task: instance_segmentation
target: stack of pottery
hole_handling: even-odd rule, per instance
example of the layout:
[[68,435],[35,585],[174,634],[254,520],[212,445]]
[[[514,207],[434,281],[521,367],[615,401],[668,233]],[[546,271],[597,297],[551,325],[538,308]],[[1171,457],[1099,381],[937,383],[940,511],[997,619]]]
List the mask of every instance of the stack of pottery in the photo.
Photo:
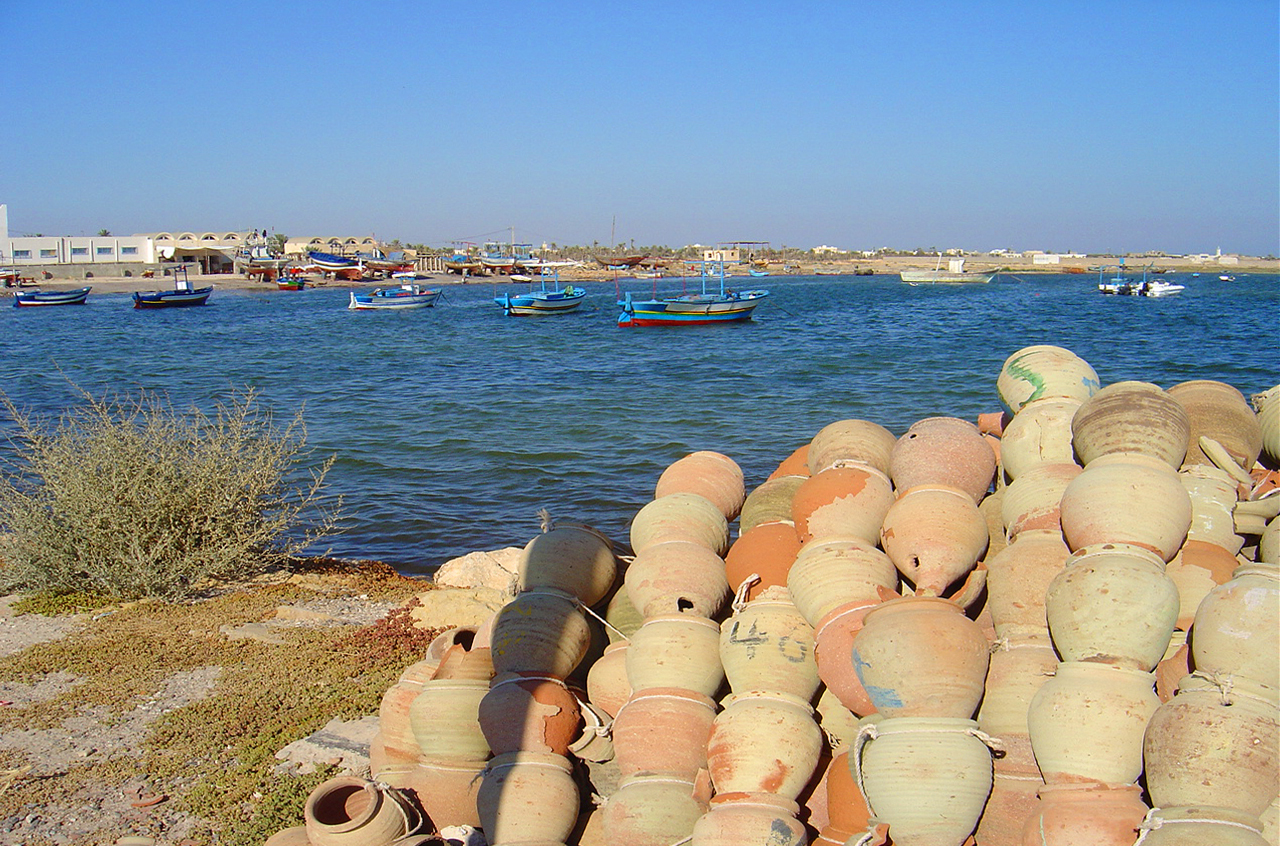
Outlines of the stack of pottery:
[[1273,807],[1280,792],[1280,629],[1280,566],[1261,563],[1240,566],[1231,580],[1209,591],[1196,612],[1191,639],[1195,671],[1182,678],[1173,699],[1160,707],[1147,726],[1144,747],[1146,782],[1155,808],[1146,843],[1182,842],[1167,839],[1172,829],[1197,832],[1201,842],[1262,845],[1262,815]]

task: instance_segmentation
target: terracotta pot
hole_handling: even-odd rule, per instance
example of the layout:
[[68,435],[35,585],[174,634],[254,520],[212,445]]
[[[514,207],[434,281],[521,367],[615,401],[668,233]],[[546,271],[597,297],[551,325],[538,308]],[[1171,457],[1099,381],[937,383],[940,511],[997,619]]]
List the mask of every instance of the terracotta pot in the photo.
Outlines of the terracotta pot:
[[876,819],[889,825],[895,842],[915,846],[957,846],[975,829],[992,787],[991,753],[972,720],[935,718],[888,718],[866,729],[851,754],[864,794]]
[[489,687],[488,681],[451,679],[424,681],[422,692],[412,701],[409,712],[410,726],[423,760],[432,762],[473,761],[487,758],[490,751],[478,719],[479,706]]
[[1164,563],[1158,556],[1139,548],[1103,544],[1081,548],[1073,553],[1046,593],[1046,614],[1055,644],[1063,661],[1090,661],[1106,663],[1148,672],[1163,658],[1178,618],[1180,602],[1177,586],[1164,572]]
[[987,494],[995,475],[996,457],[991,447],[973,423],[953,417],[933,417],[918,421],[895,443],[891,454],[889,474],[896,489],[901,491],[920,486],[944,485],[961,490],[969,496],[975,505]]
[[265,841],[264,846],[311,846],[307,834],[306,826],[294,826],[280,831],[270,837]]
[[813,475],[802,483],[793,495],[792,516],[796,532],[802,542],[815,538],[854,536],[873,543],[877,540],[881,522],[894,501],[893,486],[888,476],[869,466],[839,465]]
[[878,712],[886,717],[925,717],[967,719],[972,716],[982,697],[988,665],[988,643],[979,626],[967,618],[959,607],[948,600],[928,597],[894,599],[867,612],[864,625],[853,641],[851,661],[861,683]]
[[742,470],[734,460],[723,454],[711,451],[698,451],[685,456],[672,463],[660,475],[655,490],[655,499],[674,493],[689,493],[701,495],[716,506],[727,520],[731,521],[737,518],[744,502],[745,496],[744,478]]
[[1238,498],[1238,483],[1230,475],[1214,466],[1192,465],[1183,468],[1179,473],[1179,479],[1190,496],[1192,507],[1192,517],[1187,539],[1209,543],[1221,547],[1233,556],[1240,551],[1244,539],[1235,532],[1233,514]]
[[821,690],[815,708],[820,726],[829,740],[829,744],[833,749],[850,747],[857,735],[860,718],[841,703],[838,697],[824,685]]
[[890,456],[897,439],[887,428],[873,422],[857,419],[847,419],[828,424],[816,434],[810,444],[808,455],[808,469],[812,476],[841,463],[857,463],[867,465],[885,474],[889,473]]
[[390,754],[404,760],[412,760],[418,758],[419,750],[409,722],[409,709],[414,699],[421,693],[423,683],[431,678],[438,665],[430,659],[417,662],[406,669],[395,684],[384,693],[379,708],[379,732],[385,749]]
[[1186,412],[1180,404],[1156,384],[1126,380],[1101,389],[1082,404],[1072,421],[1073,443],[1080,461],[1087,467],[1096,458],[1115,453],[1138,453],[1158,459],[1173,469],[1180,467],[1186,454],[1190,425]]
[[1185,632],[1191,629],[1198,607],[1212,589],[1229,581],[1240,562],[1236,557],[1220,546],[1188,539],[1174,558],[1165,568],[1166,575],[1177,585],[1180,599],[1177,627]]
[[629,641],[618,641],[605,648],[602,657],[592,664],[587,677],[587,691],[591,703],[601,708],[611,717],[615,716],[625,702],[630,698],[632,690],[626,674],[625,653],[629,646]]
[[1008,426],[1001,440],[1000,451],[1001,466],[1007,479],[1015,481],[1030,470],[1043,464],[1076,464],[1070,421],[1083,402],[1075,399],[1053,398],[1031,402],[1018,412]]
[[1248,677],[1274,690],[1280,689],[1280,663],[1275,659],[1280,652],[1280,566],[1260,563],[1238,567],[1232,580],[1209,591],[1196,612],[1192,641],[1193,663],[1198,671],[1211,675]]
[[693,779],[679,778],[668,775],[639,774],[625,778],[601,808],[604,835],[607,843],[613,846],[669,846],[690,836],[696,821],[708,810],[708,798],[700,794]]
[[409,802],[392,789],[379,786],[365,779],[349,776],[337,776],[318,785],[308,796],[303,809],[306,833],[312,846],[369,846],[373,844],[385,844],[416,831],[422,823],[421,816]]
[[801,546],[794,527],[785,523],[771,523],[757,526],[742,534],[733,544],[725,558],[725,569],[730,589],[736,593],[741,590],[744,583],[751,582],[745,597],[753,600],[766,588],[786,584],[788,572]]
[[719,625],[709,619],[687,615],[664,615],[647,619],[631,638],[631,646],[626,650],[625,661],[628,680],[633,690],[642,691],[651,688],[681,688],[713,697],[726,679],[719,655]]
[[638,691],[614,718],[613,737],[616,764],[624,777],[642,772],[659,773],[690,779],[707,766],[707,742],[716,711],[715,700],[701,694],[676,688],[661,688]]
[[1067,662],[1059,664],[1054,677],[1046,682],[1032,699],[1028,711],[1028,726],[1035,756],[1047,784],[1092,782],[1127,784],[1135,782],[1142,771],[1142,740],[1147,723],[1160,703],[1153,690],[1154,676],[1150,673],[1098,663]]
[[786,584],[796,608],[811,626],[815,626],[835,608],[852,603],[878,600],[880,587],[895,592],[898,586],[898,572],[891,559],[870,542],[854,537],[835,538],[815,538],[802,546],[788,572]]
[[1144,744],[1146,782],[1154,805],[1160,807],[1199,804],[1233,807],[1255,816],[1261,815],[1280,792],[1280,716],[1275,703],[1276,692],[1243,677],[1217,682],[1198,673],[1182,678],[1176,696],[1157,710],[1147,727]]
[[730,793],[716,796],[711,801],[709,811],[698,820],[693,829],[690,846],[744,846],[748,844],[767,844],[771,846],[803,846],[808,842],[804,826],[796,818],[799,809],[796,803],[770,793]]
[[1141,798],[1141,788],[1135,785],[1070,784],[1044,786],[1039,790],[1040,801],[1032,816],[1025,821],[1020,842],[1024,846],[1075,846],[1082,843],[1091,846],[1133,846],[1148,810]]
[[1257,413],[1262,437],[1263,451],[1270,459],[1272,468],[1280,464],[1280,384],[1251,397],[1251,402]]
[[751,691],[725,697],[723,711],[715,717],[708,739],[708,769],[717,794],[740,792],[750,793],[765,792],[795,800],[813,777],[823,746],[823,737],[807,701],[788,694]]
[[915,584],[917,594],[941,596],[950,584],[970,571],[988,547],[987,523],[973,501],[961,490],[941,485],[908,488],[885,515],[880,534],[881,546],[900,572]]
[[1156,552],[1165,562],[1173,558],[1186,537],[1191,519],[1191,500],[1175,473],[1158,459],[1135,454],[1113,454],[1096,459],[1067,486],[1061,501],[1061,518],[1063,533],[1070,548],[1074,550],[1093,544],[1106,543],[1134,544]]
[[487,760],[469,762],[420,762],[407,766],[397,766],[372,773],[375,779],[414,798],[425,812],[435,828],[457,825],[479,826],[480,822],[476,801]]
[[1169,388],[1167,392],[1187,413],[1190,428],[1185,463],[1193,465],[1214,465],[1199,447],[1199,437],[1206,436],[1220,443],[1243,468],[1248,469],[1254,465],[1262,450],[1262,431],[1257,416],[1240,391],[1227,383],[1211,380],[1196,380],[1180,383]]
[[876,712],[876,708],[858,676],[853,659],[853,642],[863,627],[866,614],[881,603],[877,600],[869,602],[852,602],[832,610],[815,628],[815,656],[820,677],[829,692],[849,711],[858,716],[865,716]]
[[813,628],[797,610],[784,587],[776,587],[768,590],[758,599],[749,602],[720,626],[720,657],[730,688],[736,693],[752,690],[786,693],[807,702],[812,699],[820,684],[814,651],[815,641]]
[[748,494],[742,508],[739,520],[739,532],[744,533],[756,526],[769,523],[793,523],[792,512],[792,502],[795,492],[808,476],[791,476],[774,477],[763,483]]
[[521,591],[543,588],[554,588],[574,595],[586,605],[594,605],[606,595],[615,581],[617,566],[611,543],[605,536],[588,526],[569,524],[561,524],[533,538],[526,546],[518,564],[518,584]]
[[[571,756],[583,761],[602,763],[612,761],[615,756],[611,733],[612,729],[612,715],[592,703],[580,697],[579,706],[582,717],[582,724],[577,735],[568,747]],[[575,691],[575,697],[580,692]]]
[[1280,565],[1280,521],[1272,519],[1267,525],[1259,539],[1257,561],[1263,563],[1274,565]]
[[1058,663],[1057,656],[1046,637],[1036,638],[1012,638],[1002,641],[991,654],[984,695],[977,720],[984,732],[999,737],[1009,745],[1009,738],[1016,737],[1024,738],[1029,752],[1029,732],[1027,717],[1030,702],[1043,685],[1053,676]]
[[1160,808],[1153,810],[1143,825],[1141,846],[1255,846],[1270,846],[1262,834],[1262,823],[1258,818],[1233,808],[1198,805]]
[[1038,776],[1022,773],[1011,773],[1002,771],[997,760],[993,773],[992,789],[974,835],[977,846],[1022,846],[1022,828],[1038,807],[1037,790],[1044,785]]
[[1047,398],[1072,398],[1082,402],[1094,394],[1101,386],[1096,373],[1090,365],[1077,355],[1061,347],[1046,345],[1034,345],[1018,350],[1006,359],[997,378],[997,389],[1000,399],[1010,411],[1016,413],[1030,402]]
[[830,826],[852,833],[864,831],[870,818],[870,811],[856,781],[848,748],[835,755],[829,768],[826,781],[827,804]]
[[978,505],[979,511],[983,517],[987,527],[988,537],[988,546],[984,558],[988,558],[996,554],[1004,548],[1008,543],[1002,518],[1002,504],[1006,487],[1000,487],[989,495]]
[[1078,465],[1067,463],[1044,463],[1030,468],[1004,489],[1001,504],[1001,517],[1009,540],[1013,541],[1025,530],[1045,530],[1061,533],[1061,499],[1068,486],[1083,470]]
[[578,736],[581,714],[577,699],[560,678],[528,673],[504,673],[495,677],[478,707],[478,720],[490,749],[496,755],[519,751],[549,752],[566,756],[570,743]]
[[586,655],[591,636],[590,629],[575,597],[565,591],[544,588],[522,593],[500,610],[494,623],[492,639],[492,663],[496,673],[529,672],[565,678],[569,676]]
[[1049,630],[1045,609],[1045,599],[1049,586],[1062,570],[1070,554],[1060,532],[1048,530],[1029,530],[1018,535],[1018,539],[994,556],[986,559],[988,604],[996,635],[1000,637],[1043,636]]
[[1005,429],[1012,420],[1013,416],[1007,411],[1002,411],[978,413],[977,425],[980,432],[985,435],[990,435],[998,439],[1002,437]]
[[643,617],[687,613],[703,617],[715,617],[729,600],[730,592],[725,561],[705,546],[687,541],[670,541],[651,545],[637,555],[626,570],[624,584],[632,605]]
[[704,497],[690,493],[674,493],[657,498],[643,506],[633,518],[629,535],[632,549],[637,554],[650,545],[666,541],[683,540],[701,544],[722,557],[728,549],[729,535],[728,522],[718,507]]
[[1170,701],[1176,693],[1177,686],[1181,679],[1192,672],[1190,664],[1190,647],[1187,641],[1188,635],[1186,631],[1175,629],[1164,657],[1154,671],[1156,679],[1156,693],[1162,704]]
[[570,761],[565,757],[549,753],[517,752],[494,757],[489,763],[477,796],[477,805],[482,827],[489,842],[495,844],[545,841],[560,842],[567,840],[577,820],[579,808],[579,796]]
[[607,605],[605,613],[605,619],[609,625],[605,627],[607,638],[612,643],[628,638],[640,627],[644,618],[632,604],[628,592],[624,586],[614,593]]
[[806,476],[810,475],[808,468],[808,454],[810,447],[810,443],[805,443],[798,447],[785,459],[779,465],[769,477],[771,479],[791,475]]

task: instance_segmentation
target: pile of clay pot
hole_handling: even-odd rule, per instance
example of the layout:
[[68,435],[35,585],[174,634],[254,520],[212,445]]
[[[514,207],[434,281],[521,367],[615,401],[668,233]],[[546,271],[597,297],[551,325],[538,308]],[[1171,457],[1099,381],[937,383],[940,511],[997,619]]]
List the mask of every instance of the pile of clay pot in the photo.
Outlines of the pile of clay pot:
[[948,417],[923,418],[899,438],[873,421],[832,422],[789,456],[748,497],[739,465],[723,454],[697,451],[668,466],[630,526],[630,555],[588,525],[552,524],[524,549],[517,596],[486,625],[449,631],[385,695],[371,756],[373,781],[343,777],[319,786],[306,803],[306,824],[277,843],[376,846],[440,842],[415,832],[470,825],[495,846],[796,846],[811,843],[857,846],[1276,846],[1279,781],[1280,569],[1277,559],[1280,500],[1280,386],[1252,399],[1223,382],[1100,384],[1093,367],[1066,349],[1037,345],[1011,355],[996,378],[1005,411],[969,421]]

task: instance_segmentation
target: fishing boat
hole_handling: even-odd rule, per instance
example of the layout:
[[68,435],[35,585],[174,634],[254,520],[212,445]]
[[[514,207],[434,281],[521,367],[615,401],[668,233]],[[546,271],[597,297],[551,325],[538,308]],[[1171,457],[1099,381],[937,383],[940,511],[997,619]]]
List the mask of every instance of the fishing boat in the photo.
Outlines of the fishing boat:
[[540,278],[540,287],[534,290],[531,280],[529,291],[519,294],[504,293],[501,297],[494,297],[494,302],[502,307],[504,315],[537,316],[564,313],[574,310],[582,303],[586,295],[585,289],[570,284],[560,287],[558,271],[551,275],[543,274]]
[[425,286],[414,283],[405,283],[396,288],[379,288],[367,293],[351,292],[348,308],[358,310],[387,309],[405,309],[433,307],[441,294],[440,289],[430,289]]
[[311,262],[322,269],[328,271],[335,271],[353,268],[357,266],[357,260],[333,254],[315,251],[309,251],[308,256]]
[[771,274],[766,270],[758,269],[754,267],[750,267],[748,270],[749,274],[754,277],[766,277]]
[[941,268],[942,257],[940,253],[934,270],[906,269],[900,271],[901,280],[911,285],[926,284],[944,284],[989,283],[995,275],[994,273],[980,273],[964,270],[965,258],[953,258],[949,260],[947,271]]
[[[629,292],[617,304],[623,309],[618,319],[618,325],[623,327],[692,325],[743,321],[750,320],[755,309],[770,293],[764,290],[730,291],[724,287],[724,262],[700,262],[702,290],[700,294],[688,294],[680,296],[640,300]],[[718,278],[718,291],[708,288]]]
[[22,292],[15,292],[13,296],[13,306],[18,307],[68,305],[84,305],[91,287],[83,287],[76,289],[61,291],[42,291],[38,290]]
[[1105,294],[1125,296],[1162,297],[1179,293],[1185,289],[1184,285],[1166,281],[1162,279],[1149,279],[1149,267],[1142,268],[1140,277],[1129,272],[1129,268],[1122,263],[1117,265],[1104,265],[1099,267],[1098,290]]
[[308,286],[308,282],[304,277],[298,276],[281,276],[276,280],[278,290],[299,291],[303,290]]
[[174,280],[174,291],[134,292],[133,297],[134,308],[145,309],[204,306],[213,290],[212,285],[201,288],[193,288],[187,274],[187,265],[180,265],[173,268]]
[[647,260],[649,255],[634,255],[630,256],[611,257],[603,256],[594,256],[595,261],[605,268],[629,268],[638,266]]

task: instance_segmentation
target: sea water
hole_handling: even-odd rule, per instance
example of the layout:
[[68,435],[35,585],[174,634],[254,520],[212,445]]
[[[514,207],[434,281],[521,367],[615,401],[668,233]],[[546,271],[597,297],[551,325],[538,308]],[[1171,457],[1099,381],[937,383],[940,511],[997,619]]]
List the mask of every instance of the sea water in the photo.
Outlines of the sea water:
[[[851,417],[872,420],[900,435],[916,420],[941,414],[969,419],[1000,408],[995,382],[1004,359],[1028,344],[1053,344],[1068,348],[1092,364],[1103,383],[1140,379],[1166,387],[1191,379],[1221,379],[1249,395],[1280,383],[1280,282],[1276,276],[1236,274],[1234,281],[1179,273],[1163,277],[1186,285],[1186,291],[1161,299],[1101,295],[1093,275],[998,276],[990,285],[909,286],[893,276],[735,278],[732,282],[772,291],[749,323],[671,328],[618,328],[617,291],[652,294],[652,281],[586,283],[588,300],[574,313],[543,317],[505,317],[491,299],[512,285],[480,283],[446,286],[442,302],[432,310],[348,311],[346,290],[321,287],[298,292],[216,290],[205,308],[134,311],[129,295],[94,291],[84,307],[0,309],[0,387],[19,407],[55,416],[88,394],[145,389],[164,393],[175,407],[211,409],[234,390],[253,387],[282,423],[301,407],[315,461],[335,455],[328,491],[344,500],[342,529],[320,549],[341,557],[382,559],[406,573],[425,575],[453,556],[525,543],[541,530],[539,513],[589,523],[625,543],[629,519],[650,499],[662,469],[691,450],[719,450],[741,464],[749,491],[826,424]],[[657,280],[658,293],[679,293],[680,279]]]

